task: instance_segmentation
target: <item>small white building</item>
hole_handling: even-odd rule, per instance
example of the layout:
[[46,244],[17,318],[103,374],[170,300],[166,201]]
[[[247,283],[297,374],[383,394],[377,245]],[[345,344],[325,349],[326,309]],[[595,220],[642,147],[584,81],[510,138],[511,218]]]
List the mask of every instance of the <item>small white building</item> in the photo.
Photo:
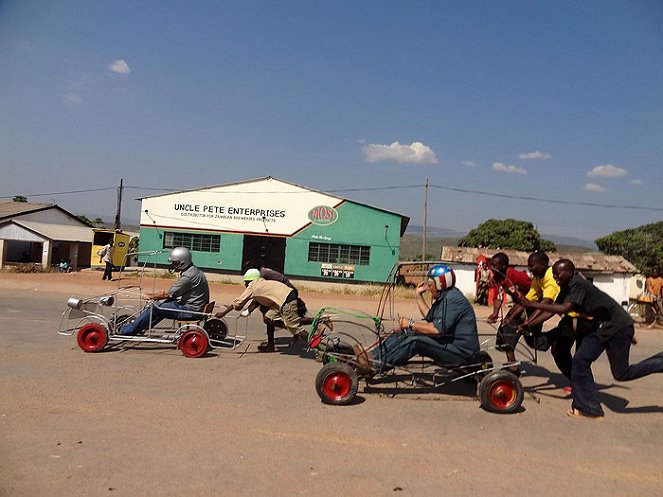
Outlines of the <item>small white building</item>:
[[[631,291],[631,277],[639,271],[631,263],[621,256],[614,256],[591,253],[548,253],[551,265],[558,260],[564,258],[573,261],[577,269],[598,288],[606,293],[619,303],[628,302]],[[530,253],[512,250],[485,249],[462,247],[443,247],[440,260],[450,265],[456,271],[456,286],[469,298],[474,298],[476,291],[476,283],[475,276],[478,262],[482,257],[487,260],[497,252],[504,252],[509,256],[510,264],[517,269],[527,270],[527,260]]]
[[0,268],[9,263],[33,262],[48,267],[63,260],[69,262],[72,268],[91,266],[92,227],[75,216],[55,204],[16,202],[0,202]]

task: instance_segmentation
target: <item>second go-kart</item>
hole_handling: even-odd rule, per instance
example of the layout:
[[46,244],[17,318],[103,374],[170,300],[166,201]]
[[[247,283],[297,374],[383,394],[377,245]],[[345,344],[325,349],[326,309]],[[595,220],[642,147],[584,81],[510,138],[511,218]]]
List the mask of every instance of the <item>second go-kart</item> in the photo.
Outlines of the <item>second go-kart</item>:
[[[404,366],[381,364],[381,345],[394,332],[386,327],[396,321],[393,311],[393,299],[396,282],[402,281],[401,269],[409,263],[400,263],[394,267],[380,299],[377,315],[332,307],[322,308],[316,315],[311,326],[309,336],[309,346],[315,350],[323,365],[315,379],[316,391],[322,402],[334,405],[348,405],[356,399],[360,382],[366,383],[365,391],[377,391],[392,394],[407,388],[419,391],[438,391],[455,382],[470,382],[476,384],[476,396],[485,410],[496,413],[507,414],[519,411],[524,398],[524,389],[517,375],[511,372],[520,362],[495,364],[488,352],[494,348],[494,335],[480,344],[482,349],[469,360],[452,364],[441,364],[425,357],[414,357]],[[367,372],[358,356],[371,352],[377,367]],[[416,263],[423,276],[433,263]],[[322,318],[332,325],[323,327],[319,325]],[[393,317],[384,317],[389,311]]]

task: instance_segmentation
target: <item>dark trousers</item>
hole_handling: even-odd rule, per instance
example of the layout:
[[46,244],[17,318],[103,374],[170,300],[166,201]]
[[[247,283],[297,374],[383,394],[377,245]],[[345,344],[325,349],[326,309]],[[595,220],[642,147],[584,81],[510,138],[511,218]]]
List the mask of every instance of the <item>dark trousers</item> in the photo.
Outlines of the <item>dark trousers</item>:
[[112,280],[112,274],[113,264],[110,262],[105,262],[105,268],[102,280]]
[[628,326],[620,330],[606,342],[601,342],[598,333],[592,333],[584,337],[578,346],[572,364],[572,376],[573,398],[572,407],[588,415],[600,416],[604,414],[598,398],[598,392],[590,365],[598,359],[604,350],[607,354],[613,376],[617,381],[630,381],[654,373],[663,372],[663,352],[657,354],[636,364],[629,365],[629,356],[632,338],[634,334],[634,326]]
[[551,347],[551,354],[557,367],[562,374],[570,381],[572,376],[572,359],[573,361],[572,349],[577,337],[560,334],[558,334],[553,337],[550,337]]

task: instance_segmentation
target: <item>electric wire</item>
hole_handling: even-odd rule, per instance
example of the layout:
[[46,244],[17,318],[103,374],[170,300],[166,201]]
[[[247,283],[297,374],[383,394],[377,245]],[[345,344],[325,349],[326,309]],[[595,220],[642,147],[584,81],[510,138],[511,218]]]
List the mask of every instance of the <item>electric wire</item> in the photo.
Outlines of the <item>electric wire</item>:
[[[663,207],[627,205],[582,201],[574,201],[559,199],[554,199],[502,193],[430,184],[429,188],[465,194],[487,196],[499,198],[550,204],[612,209],[621,209],[658,212],[663,212]],[[322,193],[333,193],[338,194],[354,192],[367,192],[424,188],[424,185],[396,185],[379,187],[332,189]],[[225,189],[221,191],[210,191],[206,193],[227,194],[303,194],[312,193],[309,189],[287,192],[279,191],[249,190],[231,190]],[[98,188],[46,193],[23,195],[25,198],[89,193],[94,192],[116,190],[118,187],[109,187],[105,188]],[[166,193],[181,192],[181,190],[131,185],[126,185],[124,189],[147,191],[157,191]],[[0,199],[10,199],[16,195],[0,196]],[[187,190],[191,192],[198,190]]]

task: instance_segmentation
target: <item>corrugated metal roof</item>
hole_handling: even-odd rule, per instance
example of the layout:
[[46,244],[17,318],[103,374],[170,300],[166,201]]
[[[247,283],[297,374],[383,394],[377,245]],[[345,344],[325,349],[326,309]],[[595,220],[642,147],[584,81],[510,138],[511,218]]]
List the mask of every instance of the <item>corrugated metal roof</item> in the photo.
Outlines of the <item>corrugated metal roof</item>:
[[16,202],[0,202],[0,219],[6,218],[37,211],[56,207],[56,204],[38,203]]
[[65,214],[83,226],[93,226],[80,219],[75,215],[59,206],[57,204],[45,203],[12,202],[0,202],[0,221],[7,220],[15,217],[19,217],[28,214],[54,209]]
[[93,234],[91,228],[83,226],[67,225],[63,225],[20,220],[14,220],[13,222],[44,237],[54,241],[83,242],[91,243]]
[[[578,270],[619,273],[638,273],[637,268],[622,256],[608,255],[593,253],[582,253],[548,252],[551,263],[563,258],[572,260]],[[508,255],[511,265],[526,267],[528,258],[530,253],[513,250],[490,249],[490,250],[468,247],[450,247],[444,246],[440,257],[442,261],[474,264],[479,256],[483,255],[488,259],[496,253],[503,252]]]

